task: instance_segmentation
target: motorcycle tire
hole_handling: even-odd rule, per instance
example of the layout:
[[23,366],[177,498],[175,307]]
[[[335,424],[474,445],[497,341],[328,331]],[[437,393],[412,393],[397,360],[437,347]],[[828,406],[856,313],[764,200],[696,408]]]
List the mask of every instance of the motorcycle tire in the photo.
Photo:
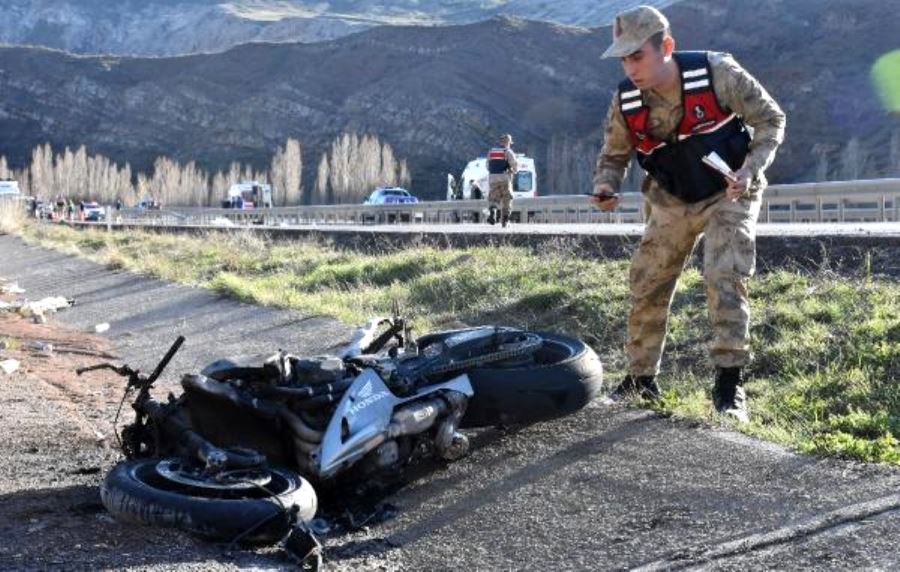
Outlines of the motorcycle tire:
[[544,340],[542,347],[535,353],[533,363],[498,363],[467,371],[474,392],[461,423],[461,427],[481,427],[501,424],[508,425],[533,423],[568,415],[582,408],[603,391],[603,369],[601,361],[594,351],[580,340],[553,333],[538,333]]
[[209,540],[230,542],[235,541],[247,545],[264,545],[276,543],[286,536],[292,524],[288,512],[292,506],[298,507],[297,519],[308,522],[314,517],[317,507],[317,498],[311,484],[298,475],[283,469],[269,469],[272,478],[263,491],[257,488],[231,493],[199,489],[170,481],[157,473],[156,468],[159,459],[142,459],[118,464],[110,472],[101,486],[101,500],[106,509],[118,520],[139,524],[177,528]]

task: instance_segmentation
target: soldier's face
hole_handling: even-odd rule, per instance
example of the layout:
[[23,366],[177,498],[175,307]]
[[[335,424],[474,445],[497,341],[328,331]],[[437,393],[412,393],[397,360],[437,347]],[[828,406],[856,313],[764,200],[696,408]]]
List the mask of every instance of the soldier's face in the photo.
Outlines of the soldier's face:
[[643,44],[640,50],[622,58],[622,63],[624,71],[629,80],[633,82],[637,88],[642,90],[651,89],[657,86],[665,76],[665,68],[666,58],[663,49],[656,48],[649,40]]

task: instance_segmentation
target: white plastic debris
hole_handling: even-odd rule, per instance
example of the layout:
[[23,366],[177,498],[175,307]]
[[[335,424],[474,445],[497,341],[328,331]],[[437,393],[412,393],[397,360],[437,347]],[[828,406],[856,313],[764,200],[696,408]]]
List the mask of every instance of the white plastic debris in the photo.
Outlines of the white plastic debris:
[[6,375],[10,375],[18,370],[20,364],[18,360],[12,359],[8,359],[0,362],[0,367]]
[[33,341],[28,344],[29,348],[36,350],[42,354],[49,356],[53,354],[54,347],[52,343],[40,341]]
[[94,328],[95,333],[102,333],[108,331],[110,327],[110,323],[101,323],[95,325]]
[[63,297],[47,297],[37,301],[28,301],[20,303],[14,303],[3,309],[15,309],[25,317],[55,312],[60,309],[67,307],[71,305],[71,301]]
[[5,284],[0,287],[4,293],[15,294],[22,294],[26,292],[25,289],[21,288],[17,283],[13,283],[9,284]]

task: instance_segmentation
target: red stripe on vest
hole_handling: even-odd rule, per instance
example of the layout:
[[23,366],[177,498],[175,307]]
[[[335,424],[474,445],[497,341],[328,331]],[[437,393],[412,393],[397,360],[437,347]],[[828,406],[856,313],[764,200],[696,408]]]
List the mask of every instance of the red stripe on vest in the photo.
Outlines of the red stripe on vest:
[[491,149],[488,154],[488,160],[506,160],[506,155],[505,150],[501,149]]
[[[693,91],[683,95],[684,111],[683,117],[676,134],[682,136],[688,136],[708,132],[719,126],[729,118],[731,113],[723,109],[719,104],[711,84],[702,90]],[[629,136],[634,147],[641,153],[648,154],[664,142],[650,135],[648,127],[650,108],[644,104],[638,111],[624,116],[629,128]]]

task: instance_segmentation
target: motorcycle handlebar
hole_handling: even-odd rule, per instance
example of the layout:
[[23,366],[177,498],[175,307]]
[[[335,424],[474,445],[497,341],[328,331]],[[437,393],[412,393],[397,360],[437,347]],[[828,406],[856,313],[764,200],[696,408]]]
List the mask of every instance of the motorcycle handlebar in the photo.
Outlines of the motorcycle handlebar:
[[118,365],[107,362],[79,368],[76,369],[76,374],[80,376],[84,373],[91,371],[103,369],[108,369],[113,371],[122,376],[129,377],[129,387],[134,386],[140,386],[148,388],[152,385],[161,374],[185,340],[184,336],[179,336],[172,345],[149,377],[145,377],[127,365]]
[[178,337],[159,363],[154,371],[147,379],[145,383],[148,387],[154,383],[174,356],[186,339],[183,335],[179,335]]
[[103,369],[108,369],[112,370],[120,375],[126,376],[130,374],[130,367],[123,365],[119,366],[111,363],[102,363],[89,366],[81,367],[76,369],[76,374],[80,376],[84,373],[91,371]]

